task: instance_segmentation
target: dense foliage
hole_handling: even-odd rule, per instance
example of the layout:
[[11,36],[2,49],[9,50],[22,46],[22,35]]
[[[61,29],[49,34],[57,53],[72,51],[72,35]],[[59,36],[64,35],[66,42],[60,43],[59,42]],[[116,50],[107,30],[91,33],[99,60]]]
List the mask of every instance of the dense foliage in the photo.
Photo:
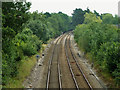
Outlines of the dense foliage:
[[[54,35],[49,37],[54,37],[55,35],[55,37],[59,35],[63,32],[63,33],[69,30],[70,30],[71,26],[70,28],[71,18],[67,16],[68,15],[61,13],[63,12],[58,12],[60,13],[52,13],[50,18],[49,16],[47,19],[47,25],[49,29],[49,31],[51,31],[49,34],[50,36],[52,31],[53,32],[55,33],[51,34]],[[53,30],[54,30],[55,31],[53,31]]]
[[3,85],[7,83],[8,82],[10,77],[12,77],[16,76],[18,72],[17,69],[17,60],[18,62],[20,58],[19,53],[21,52],[20,48],[19,50],[15,44],[15,37],[18,33],[22,31],[23,27],[22,24],[27,22],[27,21],[29,17],[28,11],[30,7],[31,3],[14,2],[4,3],[6,2],[2,3],[2,16],[3,16],[2,20],[3,24],[2,29],[2,68],[3,72],[2,73]]
[[27,24],[27,27],[31,29],[34,35],[35,34],[38,38],[39,36],[39,39],[43,41],[44,42],[45,42],[49,39],[48,34],[47,21],[46,23],[45,15],[41,13],[39,13],[36,11],[37,12],[33,12],[31,15],[31,17]]
[[82,24],[84,21],[84,16],[85,12],[81,9],[75,9],[72,15],[73,15],[72,18],[72,22],[73,26],[75,26],[79,24]]
[[103,21],[103,23],[108,24],[118,24],[118,16],[116,14],[114,18],[112,15],[113,14],[105,13],[107,14],[102,14],[101,17]]
[[[91,13],[87,13],[83,16],[85,16],[84,24],[78,25],[74,31],[75,39],[81,49],[86,53],[90,53],[92,56],[92,58],[93,62],[98,64],[101,70],[101,71],[110,73],[113,78],[115,78],[117,86],[119,83],[120,85],[120,60],[119,56],[120,48],[120,43],[118,39],[118,28],[111,23],[111,22],[106,20],[105,17],[101,16],[103,17],[103,20],[100,19],[100,17],[95,15],[96,14]],[[111,15],[110,16],[111,18]]]
[[4,85],[8,84],[10,79],[15,77],[17,76],[19,72],[18,71],[20,65],[22,61],[21,60],[26,59],[24,58],[35,54],[41,49],[43,43],[47,43],[47,41],[51,38],[53,38],[59,35],[63,32],[68,31],[70,28],[71,18],[65,14],[61,12],[57,13],[53,13],[51,14],[47,12],[45,13],[38,13],[38,11],[31,13],[28,10],[30,9],[31,3],[27,2],[5,2],[1,5],[3,5],[2,9],[3,13],[2,14],[3,18],[2,20],[3,24],[2,29],[2,67],[2,74],[3,80],[2,84]]

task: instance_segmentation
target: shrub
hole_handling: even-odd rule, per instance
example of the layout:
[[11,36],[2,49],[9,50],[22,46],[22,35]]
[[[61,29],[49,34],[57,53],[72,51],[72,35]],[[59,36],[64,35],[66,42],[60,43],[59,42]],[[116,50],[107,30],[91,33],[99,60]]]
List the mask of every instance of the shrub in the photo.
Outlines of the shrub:
[[17,36],[16,34],[16,38],[15,41],[18,48],[22,50],[24,55],[30,56],[35,54],[35,52],[36,54],[39,49],[40,51],[41,45],[42,43],[36,35],[33,35],[33,32],[29,29],[24,29],[21,34],[20,32]]

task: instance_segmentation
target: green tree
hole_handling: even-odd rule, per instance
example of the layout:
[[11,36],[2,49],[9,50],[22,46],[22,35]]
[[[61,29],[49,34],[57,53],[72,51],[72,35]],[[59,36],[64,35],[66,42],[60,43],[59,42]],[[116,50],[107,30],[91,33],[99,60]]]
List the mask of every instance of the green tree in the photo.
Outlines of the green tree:
[[113,18],[112,14],[106,13],[107,14],[102,14],[102,17],[103,23],[108,24],[113,24]]
[[100,14],[95,10],[94,9],[94,13],[96,16],[100,16]]
[[97,16],[91,12],[89,13],[87,13],[83,16],[85,17],[84,22],[85,24],[94,23],[101,23],[102,21],[99,16],[95,17]]
[[118,15],[115,15],[113,18],[113,22],[112,20],[113,24],[118,25]]
[[[41,42],[37,36],[33,34],[33,33],[30,29],[26,28],[25,29],[24,28],[22,32],[17,34],[15,37],[15,42],[14,40],[16,47],[17,45],[18,50],[22,50],[23,54],[27,56],[30,56],[36,54],[39,49],[40,51],[41,46]],[[20,54],[20,52],[18,56],[22,56]]]
[[78,8],[80,9],[76,9],[73,11],[72,18],[72,23],[74,27],[79,24],[82,24],[84,21],[84,15],[85,13],[82,9]]
[[45,16],[46,14],[46,18],[51,17],[51,14],[48,12],[44,13]]
[[38,13],[38,11],[33,12],[30,16],[31,16],[31,18],[27,24],[27,27],[31,29],[33,33],[34,34],[39,37],[39,39],[43,41],[44,42],[46,42],[49,38],[47,32],[48,28],[47,27],[47,22],[45,17],[47,17],[42,13]]
[[31,4],[30,2],[23,2],[25,3],[21,2],[4,2],[2,3],[2,7],[3,21],[3,26],[4,28],[9,27],[13,29],[16,33],[16,34],[20,31],[21,31],[23,27],[22,28],[22,24],[28,21],[29,17],[28,9],[29,11]]
[[87,6],[87,10],[86,8],[85,13],[90,13],[90,10]]
[[71,20],[69,16],[61,12],[57,13],[53,13],[52,12],[51,17],[50,16],[47,20],[48,25],[48,29],[51,31],[53,31],[54,35],[57,36],[61,34],[63,32],[68,31],[71,27],[70,26]]

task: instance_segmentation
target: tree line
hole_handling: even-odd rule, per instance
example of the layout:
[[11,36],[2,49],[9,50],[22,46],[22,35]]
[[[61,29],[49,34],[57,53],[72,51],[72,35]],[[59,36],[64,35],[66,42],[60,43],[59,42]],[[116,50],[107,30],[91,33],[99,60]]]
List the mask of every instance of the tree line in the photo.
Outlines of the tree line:
[[[81,14],[83,18],[84,19],[80,22],[75,20],[77,26],[75,27],[74,34],[75,41],[76,41],[80,49],[86,53],[86,54],[94,65],[95,67],[99,68],[99,70],[102,74],[103,72],[108,74],[112,77],[114,82],[115,82],[115,86],[113,83],[114,88],[116,86],[119,87],[120,83],[120,48],[119,34],[120,30],[117,26],[118,24],[118,17],[116,14],[113,18],[112,14],[107,13],[105,14],[101,14],[101,15],[96,12],[97,11],[92,12],[90,11],[86,13],[82,13],[86,11],[82,11]],[[76,18],[75,16],[74,18]],[[107,78],[106,76],[105,78]]]
[[78,9],[73,10],[73,12],[72,16],[68,16],[68,15],[61,12],[55,13],[51,13],[47,12],[45,13],[36,11],[32,13],[30,12],[29,11],[31,4],[30,2],[3,2],[2,5],[2,82],[3,86],[7,85],[8,84],[10,79],[17,76],[19,72],[18,71],[21,61],[22,60],[27,58],[25,57],[29,57],[36,54],[39,50],[41,50],[42,45],[52,38],[55,38],[61,34],[70,30],[74,30],[74,34],[76,42],[77,42],[79,47],[86,53],[90,53],[90,54],[95,63],[99,64],[101,70],[109,72],[115,80],[117,84],[117,86],[120,82],[120,63],[119,54],[120,50],[119,48],[120,44],[118,38],[118,30],[115,25],[118,24],[118,17],[117,15],[113,16],[109,13],[103,14],[100,15],[98,12],[94,11],[93,13],[87,8],[86,10]]

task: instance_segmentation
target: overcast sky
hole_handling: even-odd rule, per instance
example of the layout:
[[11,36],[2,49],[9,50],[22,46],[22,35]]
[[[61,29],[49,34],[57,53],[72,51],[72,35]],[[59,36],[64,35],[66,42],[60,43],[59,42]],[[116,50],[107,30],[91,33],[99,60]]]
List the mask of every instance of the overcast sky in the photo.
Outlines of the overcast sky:
[[84,10],[88,7],[91,11],[95,10],[101,14],[102,13],[109,13],[114,14],[112,15],[118,14],[118,3],[120,0],[26,0],[32,2],[32,5],[30,11],[32,12],[38,10],[40,12],[49,12],[51,13],[56,12],[56,13],[60,11],[69,15],[72,15],[70,14],[74,12],[72,11],[76,9],[74,8],[80,8]]

